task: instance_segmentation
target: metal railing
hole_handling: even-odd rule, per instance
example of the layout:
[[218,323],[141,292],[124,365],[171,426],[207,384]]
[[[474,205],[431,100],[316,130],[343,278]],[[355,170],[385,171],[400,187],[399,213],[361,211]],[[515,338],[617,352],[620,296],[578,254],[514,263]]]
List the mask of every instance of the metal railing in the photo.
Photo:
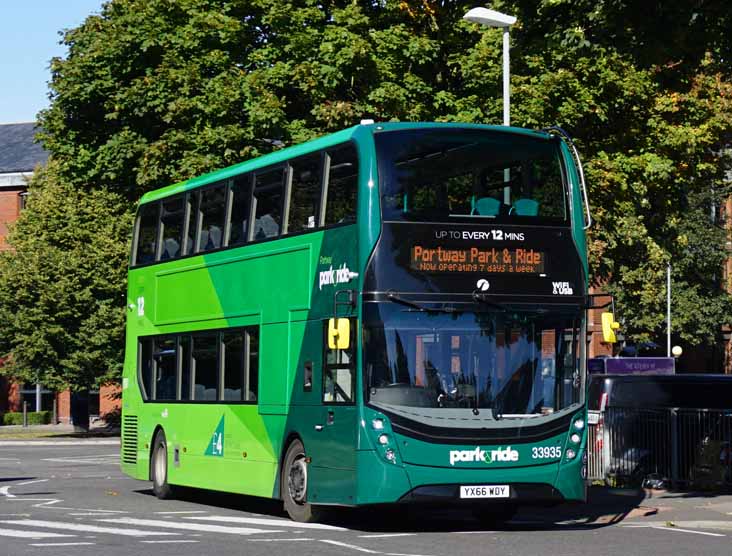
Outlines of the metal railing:
[[638,486],[710,489],[732,486],[732,410],[660,408],[634,408],[610,407],[600,413],[599,422],[588,427],[588,475],[590,480],[602,480],[612,486]]

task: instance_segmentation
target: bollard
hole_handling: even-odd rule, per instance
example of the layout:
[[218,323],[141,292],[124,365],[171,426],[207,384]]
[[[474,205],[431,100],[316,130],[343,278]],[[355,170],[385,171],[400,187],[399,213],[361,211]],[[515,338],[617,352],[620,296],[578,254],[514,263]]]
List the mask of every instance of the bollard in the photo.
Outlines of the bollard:
[[23,427],[28,427],[28,420],[27,405],[28,405],[27,401],[23,401]]

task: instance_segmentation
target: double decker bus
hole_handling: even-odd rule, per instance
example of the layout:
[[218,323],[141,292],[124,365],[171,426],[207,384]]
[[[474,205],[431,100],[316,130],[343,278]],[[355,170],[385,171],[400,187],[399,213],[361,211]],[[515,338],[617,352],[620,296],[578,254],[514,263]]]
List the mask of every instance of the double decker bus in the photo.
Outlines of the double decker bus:
[[152,481],[156,496],[169,498],[177,485],[280,499],[294,521],[316,520],[325,506],[417,503],[465,506],[482,515],[509,517],[518,505],[584,499],[586,468],[585,348],[588,275],[585,232],[590,216],[579,159],[568,136],[486,124],[366,123],[144,195],[136,219],[129,273],[126,357],[124,363],[121,467],[131,477]]

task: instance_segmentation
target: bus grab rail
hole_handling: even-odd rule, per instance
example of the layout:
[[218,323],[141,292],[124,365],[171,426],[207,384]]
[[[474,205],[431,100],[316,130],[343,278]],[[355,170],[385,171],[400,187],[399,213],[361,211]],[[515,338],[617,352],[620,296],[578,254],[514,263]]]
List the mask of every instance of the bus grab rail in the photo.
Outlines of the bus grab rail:
[[548,133],[557,133],[567,144],[570,148],[577,165],[580,179],[580,185],[587,218],[583,229],[586,230],[590,228],[592,224],[592,220],[590,210],[587,189],[581,159],[574,143],[569,134],[561,128],[557,126],[553,126],[542,130]]

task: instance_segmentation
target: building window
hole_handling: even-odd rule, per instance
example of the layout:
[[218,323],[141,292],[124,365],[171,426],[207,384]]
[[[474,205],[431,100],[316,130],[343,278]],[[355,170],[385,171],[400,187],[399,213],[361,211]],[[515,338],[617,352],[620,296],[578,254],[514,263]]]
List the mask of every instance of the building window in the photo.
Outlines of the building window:
[[19,193],[19,210],[21,211],[25,209],[27,204],[27,199],[30,193],[26,191],[24,191]]

